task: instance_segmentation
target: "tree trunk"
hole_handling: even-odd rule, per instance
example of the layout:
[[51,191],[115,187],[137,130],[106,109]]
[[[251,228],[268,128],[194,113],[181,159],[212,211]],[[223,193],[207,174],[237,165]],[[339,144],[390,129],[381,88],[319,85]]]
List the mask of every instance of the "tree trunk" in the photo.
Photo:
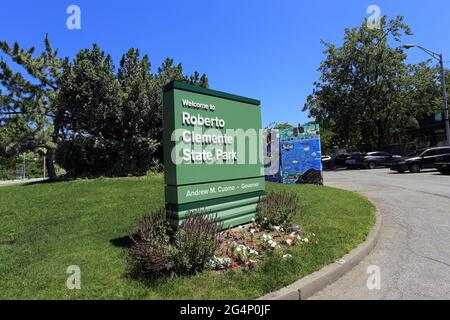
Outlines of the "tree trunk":
[[52,149],[47,149],[45,157],[46,165],[47,170],[49,179],[52,180],[56,179],[57,177],[54,165],[53,158],[54,154],[54,150]]

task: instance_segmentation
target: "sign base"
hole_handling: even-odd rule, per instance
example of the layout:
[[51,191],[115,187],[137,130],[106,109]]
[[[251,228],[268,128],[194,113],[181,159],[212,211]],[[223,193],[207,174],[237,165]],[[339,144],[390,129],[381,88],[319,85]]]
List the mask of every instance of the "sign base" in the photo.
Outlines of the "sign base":
[[189,212],[196,212],[200,210],[203,213],[217,215],[217,219],[223,224],[223,229],[229,229],[242,224],[249,223],[256,214],[256,207],[261,198],[265,196],[265,191],[252,192],[254,193],[237,195],[228,197],[185,204],[166,204],[167,217],[171,224],[173,226],[177,228],[182,224]]

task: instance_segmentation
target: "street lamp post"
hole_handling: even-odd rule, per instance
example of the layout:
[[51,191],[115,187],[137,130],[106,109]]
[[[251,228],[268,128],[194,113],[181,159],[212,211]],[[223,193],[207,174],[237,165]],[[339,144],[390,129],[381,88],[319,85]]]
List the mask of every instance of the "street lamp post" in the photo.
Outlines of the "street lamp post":
[[425,48],[421,46],[413,44],[408,44],[403,46],[406,49],[410,49],[415,47],[422,50],[431,56],[435,59],[439,61],[440,65],[441,73],[442,93],[443,97],[443,102],[444,118],[447,144],[450,145],[450,127],[449,118],[448,101],[446,89],[445,71],[444,64],[443,53],[439,54]]

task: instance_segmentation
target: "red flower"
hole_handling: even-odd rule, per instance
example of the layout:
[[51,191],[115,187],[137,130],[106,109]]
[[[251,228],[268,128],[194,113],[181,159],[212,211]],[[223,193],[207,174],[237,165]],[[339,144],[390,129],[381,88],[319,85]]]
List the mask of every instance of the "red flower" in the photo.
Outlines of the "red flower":
[[231,269],[235,270],[236,268],[237,270],[238,266],[236,262],[233,262],[231,265]]
[[312,239],[311,241],[310,239],[308,242],[308,245],[312,245],[313,243]]

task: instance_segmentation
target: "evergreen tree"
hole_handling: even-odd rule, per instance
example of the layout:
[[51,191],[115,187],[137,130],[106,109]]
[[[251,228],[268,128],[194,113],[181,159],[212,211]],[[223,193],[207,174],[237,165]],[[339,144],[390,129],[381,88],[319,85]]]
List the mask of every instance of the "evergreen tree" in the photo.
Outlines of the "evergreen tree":
[[25,75],[20,72],[14,72],[2,56],[0,60],[0,83],[3,88],[2,92],[0,88],[0,126],[9,126],[14,128],[14,135],[10,136],[7,147],[8,153],[13,154],[29,151],[39,151],[45,155],[49,178],[52,179],[56,177],[53,160],[59,134],[59,126],[56,121],[57,106],[56,101],[58,87],[57,83],[60,75],[63,61],[57,57],[57,52],[52,47],[47,35],[45,41],[45,50],[36,57],[34,47],[27,50],[21,48],[17,42],[11,47],[4,41],[0,42],[0,51],[25,70]]

